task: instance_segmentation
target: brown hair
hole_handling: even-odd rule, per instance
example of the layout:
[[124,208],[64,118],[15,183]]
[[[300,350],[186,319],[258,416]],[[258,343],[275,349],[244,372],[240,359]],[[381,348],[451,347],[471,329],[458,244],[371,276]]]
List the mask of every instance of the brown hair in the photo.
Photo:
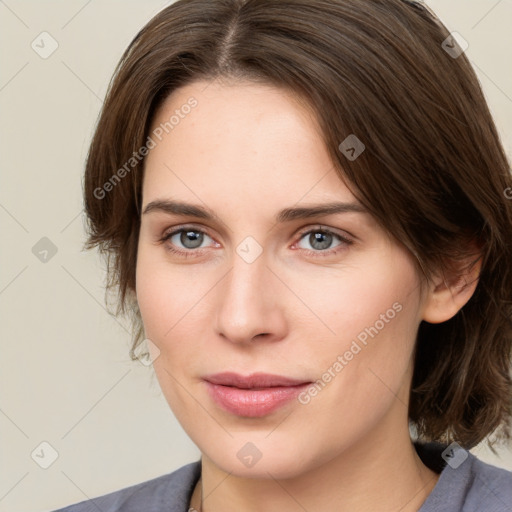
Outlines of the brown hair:
[[[119,296],[115,315],[128,313],[134,324],[131,357],[143,338],[143,327],[135,296],[135,275],[144,159],[139,154],[147,139],[154,114],[170,92],[193,81],[226,78],[254,81],[286,88],[305,100],[317,116],[324,140],[340,177],[383,227],[413,254],[424,283],[440,268],[448,280],[463,273],[460,262],[483,255],[478,286],[468,303],[451,320],[438,324],[420,323],[415,350],[415,363],[408,415],[421,440],[454,441],[469,449],[496,429],[503,439],[509,438],[512,407],[511,359],[512,355],[512,202],[505,197],[512,184],[509,165],[478,81],[465,55],[447,51],[457,47],[444,25],[422,3],[399,0],[179,0],[158,13],[134,38],[117,66],[92,140],[85,170],[84,193],[89,235],[86,248],[97,246],[107,258],[107,292],[114,288]],[[353,134],[367,146],[357,159],[347,159],[339,144]]]

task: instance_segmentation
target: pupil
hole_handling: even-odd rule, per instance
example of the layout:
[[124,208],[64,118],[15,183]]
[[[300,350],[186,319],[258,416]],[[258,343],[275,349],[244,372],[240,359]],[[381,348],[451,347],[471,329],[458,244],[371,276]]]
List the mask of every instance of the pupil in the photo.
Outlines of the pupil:
[[203,234],[193,231],[188,231],[186,232],[182,232],[181,237],[181,243],[186,247],[192,249],[201,246]]
[[331,244],[332,240],[332,235],[326,233],[319,232],[310,234],[310,240],[311,246],[317,249],[324,249],[328,248]]

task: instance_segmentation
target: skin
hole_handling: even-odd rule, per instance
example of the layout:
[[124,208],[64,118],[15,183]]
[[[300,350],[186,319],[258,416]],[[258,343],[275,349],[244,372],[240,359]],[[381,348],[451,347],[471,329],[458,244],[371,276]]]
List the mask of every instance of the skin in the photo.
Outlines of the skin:
[[[153,201],[170,199],[210,208],[219,217],[209,220],[154,210],[142,214],[137,262],[137,297],[147,338],[153,343],[154,369],[165,397],[175,416],[202,453],[202,476],[190,504],[199,510],[199,488],[203,491],[202,511],[263,511],[344,510],[417,511],[439,478],[419,460],[409,437],[407,409],[413,367],[411,356],[419,323],[424,320],[434,323],[448,320],[469,300],[478,280],[465,276],[470,286],[447,286],[441,277],[422,290],[412,255],[391,238],[368,213],[349,212],[276,223],[274,217],[280,209],[335,201],[358,202],[334,170],[313,115],[288,91],[253,82],[196,82],[173,92],[155,115],[152,130],[169,119],[192,95],[199,104],[151,149],[145,163],[142,212]],[[224,411],[208,396],[202,376],[227,370],[243,374],[266,372],[316,382],[366,327],[370,327],[397,302],[403,307],[306,405],[294,400],[263,418],[245,418]],[[163,243],[161,237],[183,224],[206,232],[199,249],[186,248],[179,234]],[[346,245],[335,236],[325,250],[303,232],[322,228],[347,237],[354,243]],[[236,248],[250,235],[264,251],[251,264],[238,255]],[[236,454],[247,442],[252,442],[263,456],[252,468],[243,465]],[[193,254],[189,258],[169,252],[170,247]]]

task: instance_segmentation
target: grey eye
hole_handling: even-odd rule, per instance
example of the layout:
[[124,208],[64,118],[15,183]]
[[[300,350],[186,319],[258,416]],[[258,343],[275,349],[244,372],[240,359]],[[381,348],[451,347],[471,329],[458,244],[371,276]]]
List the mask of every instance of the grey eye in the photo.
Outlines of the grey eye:
[[203,242],[206,235],[200,231],[196,230],[187,229],[183,229],[174,233],[170,238],[171,243],[180,247],[181,243],[181,246],[187,249],[195,249],[201,246]]
[[[337,238],[340,239],[338,235],[321,230],[315,230],[304,234],[301,240],[307,240],[313,250],[320,251],[334,247],[339,244],[332,246],[333,241]],[[301,248],[310,249],[307,247],[303,247]]]

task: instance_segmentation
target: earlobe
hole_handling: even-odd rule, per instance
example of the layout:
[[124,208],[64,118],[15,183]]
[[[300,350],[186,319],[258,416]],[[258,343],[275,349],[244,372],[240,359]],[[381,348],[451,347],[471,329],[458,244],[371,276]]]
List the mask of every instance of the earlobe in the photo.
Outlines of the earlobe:
[[459,276],[455,281],[447,282],[443,276],[436,277],[432,285],[425,300],[422,320],[431,323],[441,323],[446,321],[455,316],[462,307],[468,302],[475,291],[478,284],[481,267],[482,257],[478,261],[474,262],[467,272]]

